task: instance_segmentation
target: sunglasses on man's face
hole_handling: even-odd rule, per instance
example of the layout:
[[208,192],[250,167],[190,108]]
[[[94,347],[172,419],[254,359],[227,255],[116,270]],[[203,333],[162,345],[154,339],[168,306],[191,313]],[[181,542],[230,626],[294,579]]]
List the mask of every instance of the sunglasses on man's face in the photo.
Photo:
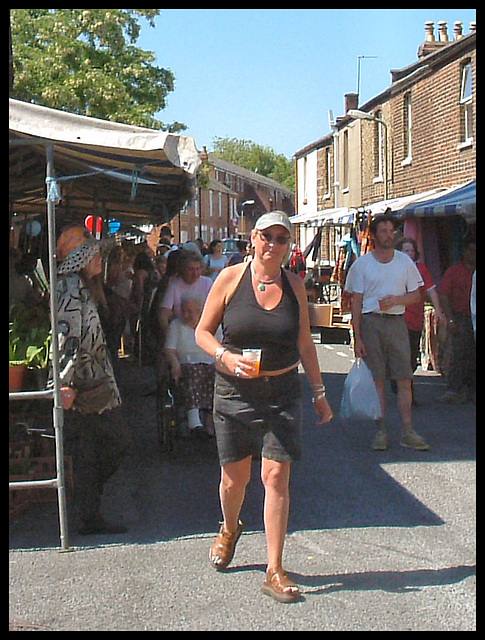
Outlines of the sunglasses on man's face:
[[260,231],[259,232],[260,234],[266,243],[276,243],[280,245],[285,245],[289,242],[290,238],[290,236],[286,235],[282,235],[274,236],[271,234],[266,232]]

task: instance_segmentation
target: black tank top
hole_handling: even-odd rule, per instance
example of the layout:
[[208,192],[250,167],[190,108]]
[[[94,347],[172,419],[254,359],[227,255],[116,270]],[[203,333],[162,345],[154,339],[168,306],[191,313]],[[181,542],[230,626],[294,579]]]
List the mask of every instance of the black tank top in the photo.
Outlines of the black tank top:
[[243,348],[257,348],[262,349],[261,371],[274,371],[288,367],[299,361],[298,341],[299,333],[299,303],[283,268],[282,271],[282,281],[283,293],[279,304],[273,310],[265,310],[257,301],[251,281],[251,273],[249,264],[224,312],[222,325],[223,333],[223,346],[236,353],[241,353]]

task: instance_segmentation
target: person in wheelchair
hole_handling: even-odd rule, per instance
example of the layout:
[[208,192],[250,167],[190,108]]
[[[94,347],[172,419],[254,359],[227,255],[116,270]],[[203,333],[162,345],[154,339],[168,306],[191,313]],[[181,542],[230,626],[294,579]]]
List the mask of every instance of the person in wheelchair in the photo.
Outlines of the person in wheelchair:
[[201,432],[214,435],[212,416],[214,383],[215,375],[215,360],[198,346],[195,340],[195,328],[199,321],[204,303],[202,298],[193,293],[188,293],[181,298],[181,317],[175,317],[169,325],[165,347],[168,361],[170,365],[172,377],[176,384],[177,401],[186,408],[189,433]]

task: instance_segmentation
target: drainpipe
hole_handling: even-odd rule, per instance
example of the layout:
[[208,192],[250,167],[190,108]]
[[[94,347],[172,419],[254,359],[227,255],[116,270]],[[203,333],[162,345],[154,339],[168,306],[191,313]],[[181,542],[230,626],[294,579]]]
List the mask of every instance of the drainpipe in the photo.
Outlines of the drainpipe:
[[333,117],[333,110],[328,110],[329,124],[330,127],[333,132],[333,149],[334,171],[334,181],[333,185],[334,191],[334,208],[338,208],[339,204],[340,183],[339,178],[339,143],[338,130],[336,126],[335,121]]

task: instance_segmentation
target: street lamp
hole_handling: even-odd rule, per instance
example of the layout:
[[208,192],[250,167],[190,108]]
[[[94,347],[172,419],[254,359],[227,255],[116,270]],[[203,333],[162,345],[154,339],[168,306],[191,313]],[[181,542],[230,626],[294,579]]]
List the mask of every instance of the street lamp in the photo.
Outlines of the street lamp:
[[245,233],[246,232],[245,225],[246,227],[244,216],[244,207],[247,205],[251,205],[255,204],[255,200],[254,199],[250,199],[242,202],[240,206],[241,210],[241,233]]
[[376,117],[369,113],[359,110],[355,109],[351,109],[346,113],[351,117],[357,119],[364,120],[373,121],[383,126],[384,128],[384,171],[385,175],[384,180],[384,199],[388,201],[388,127],[386,123],[381,119]]

